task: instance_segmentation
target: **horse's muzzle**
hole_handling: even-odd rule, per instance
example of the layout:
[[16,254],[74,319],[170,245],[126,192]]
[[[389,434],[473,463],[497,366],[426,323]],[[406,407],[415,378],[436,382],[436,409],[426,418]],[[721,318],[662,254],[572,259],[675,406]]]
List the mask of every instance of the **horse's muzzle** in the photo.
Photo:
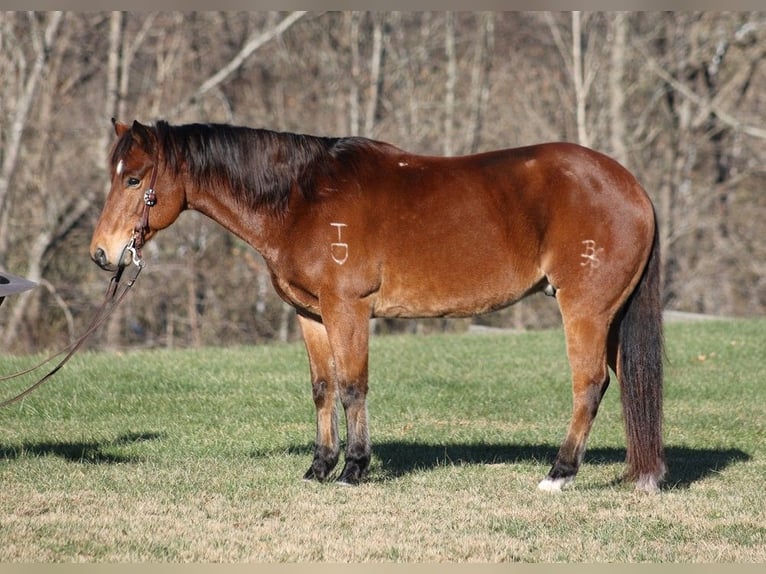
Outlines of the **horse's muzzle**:
[[101,248],[97,248],[91,255],[91,259],[101,268],[108,271],[114,271],[117,269],[118,265],[110,262],[108,257],[105,251]]
[[123,246],[116,261],[112,261],[107,251],[102,247],[96,247],[91,253],[91,259],[101,268],[108,271],[115,271],[120,268],[124,268],[132,264],[139,266],[143,265],[139,249],[135,247],[134,239],[131,239],[128,243]]

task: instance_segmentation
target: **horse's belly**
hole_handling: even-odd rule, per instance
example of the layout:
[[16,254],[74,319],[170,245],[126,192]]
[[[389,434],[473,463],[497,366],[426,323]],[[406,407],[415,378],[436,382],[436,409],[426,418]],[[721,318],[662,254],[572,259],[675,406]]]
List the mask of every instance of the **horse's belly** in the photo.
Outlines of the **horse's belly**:
[[539,273],[532,272],[521,275],[499,270],[489,273],[475,274],[455,271],[450,275],[446,275],[440,281],[439,274],[412,275],[382,282],[379,290],[376,294],[372,314],[377,317],[423,318],[428,317],[466,317],[489,312],[505,307],[524,297],[539,283],[542,277]]
[[472,300],[453,300],[449,302],[442,301],[402,300],[381,301],[374,306],[373,317],[386,318],[401,318],[468,317],[485,313],[505,307],[513,303],[517,298],[505,299],[498,299],[486,300],[479,302]]

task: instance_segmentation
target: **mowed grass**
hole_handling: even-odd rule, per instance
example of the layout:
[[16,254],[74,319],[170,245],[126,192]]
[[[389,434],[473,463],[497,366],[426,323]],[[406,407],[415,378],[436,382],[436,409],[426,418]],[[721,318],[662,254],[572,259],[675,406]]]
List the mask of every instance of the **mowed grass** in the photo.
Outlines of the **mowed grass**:
[[[50,383],[21,403],[0,412],[0,562],[87,562],[399,561],[766,562],[766,505],[762,491],[766,472],[766,392],[765,376],[766,320],[668,324],[665,429],[669,470],[668,485],[656,496],[637,493],[621,482],[625,447],[616,380],[608,391],[593,430],[585,463],[572,489],[556,495],[536,491],[536,484],[547,472],[568,423],[572,403],[562,331],[490,335],[400,336],[372,339],[369,406],[374,457],[368,480],[358,488],[301,481],[310,462],[315,423],[305,353],[301,344],[240,348],[79,354]],[[0,373],[16,371],[31,359],[0,357]],[[22,384],[5,382],[2,395],[8,396]]]

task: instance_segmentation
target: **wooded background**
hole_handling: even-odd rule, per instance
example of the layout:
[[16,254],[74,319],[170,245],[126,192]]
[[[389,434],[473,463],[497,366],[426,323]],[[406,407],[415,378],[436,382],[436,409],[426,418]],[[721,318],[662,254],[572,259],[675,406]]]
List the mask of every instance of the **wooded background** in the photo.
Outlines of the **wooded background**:
[[[766,12],[703,13],[469,13],[268,12],[245,13],[12,13],[0,14],[0,269],[38,281],[39,288],[7,299],[0,313],[0,350],[23,353],[61,346],[80,333],[101,301],[109,276],[89,261],[88,243],[109,187],[106,158],[113,136],[111,117],[125,121],[224,122],[317,135],[362,135],[384,140],[416,153],[455,155],[553,140],[577,141],[613,156],[636,174],[656,204],[661,228],[664,303],[668,309],[734,316],[764,315],[766,308],[766,121]],[[297,338],[294,314],[276,297],[261,259],[250,247],[199,214],[188,212],[144,249],[147,267],[126,302],[90,344],[94,348],[244,344]],[[499,312],[471,320],[375,321],[375,331],[464,329],[469,323],[519,328],[542,328],[560,322],[555,300],[539,295]]]

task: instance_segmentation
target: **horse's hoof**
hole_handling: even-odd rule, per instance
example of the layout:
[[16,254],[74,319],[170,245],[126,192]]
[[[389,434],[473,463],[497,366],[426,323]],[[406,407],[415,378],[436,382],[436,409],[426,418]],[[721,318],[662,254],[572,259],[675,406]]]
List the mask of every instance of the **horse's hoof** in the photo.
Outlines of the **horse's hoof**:
[[359,485],[361,481],[361,477],[352,475],[351,474],[347,475],[344,472],[336,481],[337,484],[344,486],[355,486]]
[[303,476],[303,481],[320,482],[324,482],[327,477],[327,473],[318,473],[316,468],[312,465]]
[[347,461],[337,481],[339,484],[351,486],[359,485],[365,473],[365,469],[357,463],[353,461]]
[[312,482],[319,481],[314,472],[313,468],[310,468],[303,476],[303,480],[308,482]]

